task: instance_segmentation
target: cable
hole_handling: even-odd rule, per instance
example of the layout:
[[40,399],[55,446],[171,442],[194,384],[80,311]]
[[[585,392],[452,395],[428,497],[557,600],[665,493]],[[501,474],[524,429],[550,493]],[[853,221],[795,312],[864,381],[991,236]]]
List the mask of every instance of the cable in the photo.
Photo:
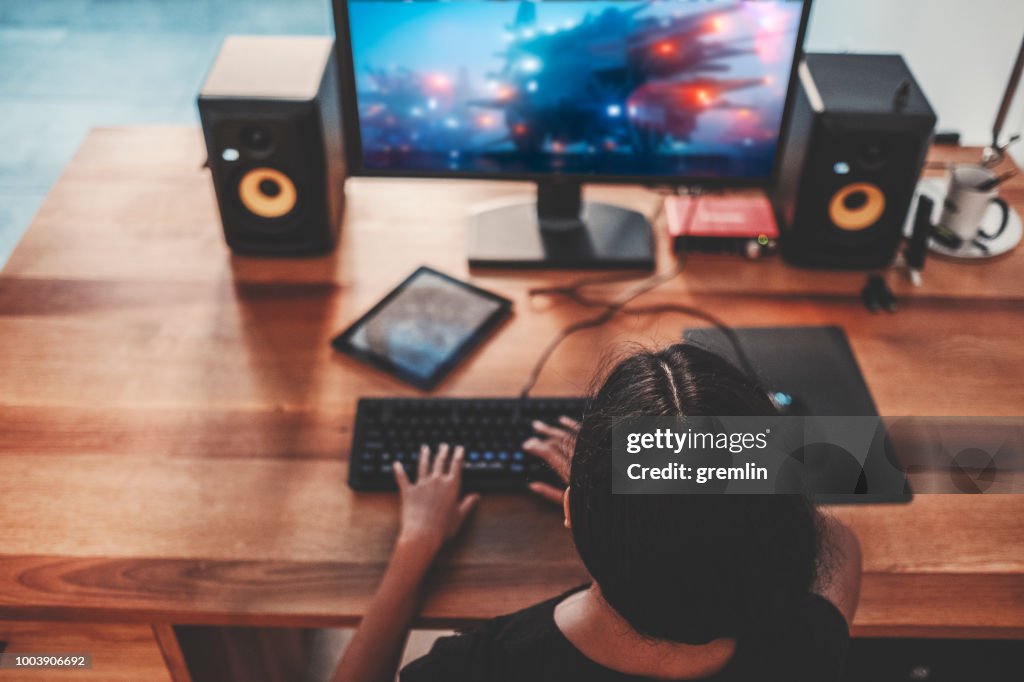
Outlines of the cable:
[[[592,307],[604,307],[603,311],[597,316],[576,322],[565,327],[543,350],[527,378],[520,393],[521,399],[526,399],[551,355],[566,338],[579,331],[600,326],[610,320],[625,306],[636,298],[673,279],[684,269],[685,259],[681,259],[673,270],[658,276],[652,277],[640,286],[628,292],[615,301],[604,303],[589,301],[583,304]],[[571,293],[557,292],[574,299],[580,295],[577,290]]]
[[[675,278],[685,268],[685,252],[680,252],[678,264],[669,272],[650,278],[642,284],[613,301],[606,301],[586,296],[582,291],[585,287],[620,282],[634,279],[631,275],[615,275],[604,277],[581,278],[564,286],[556,287],[541,287],[528,290],[528,296],[547,295],[562,296],[584,307],[601,308],[602,312],[596,316],[570,324],[551,340],[539,356],[520,392],[521,399],[527,399],[550,357],[566,338],[580,331],[601,326],[623,311],[639,315],[675,312],[700,319],[710,324],[722,333],[734,351],[743,371],[751,381],[760,386],[758,376],[735,331],[714,315],[698,308],[681,304],[665,304],[636,308],[627,308],[628,304],[642,295]],[[664,196],[681,193],[678,185],[665,192],[658,191],[660,198],[655,210],[649,218],[652,224],[660,217],[664,204]],[[685,219],[684,232],[688,228],[694,217],[700,193],[689,189],[692,199]]]
[[760,381],[751,361],[744,349],[741,341],[734,329],[712,314],[698,308],[681,304],[661,304],[637,308],[626,308],[624,312],[631,314],[642,315],[675,312],[706,321],[723,334],[735,353],[741,369],[754,383],[760,386]]
[[[722,333],[735,353],[741,369],[746,376],[757,385],[761,383],[750,357],[746,352],[735,331],[710,312],[692,306],[674,303],[634,308],[625,307],[639,297],[676,278],[686,265],[686,256],[684,251],[679,256],[679,262],[671,271],[655,276],[639,287],[614,301],[604,301],[588,297],[581,291],[584,287],[625,281],[630,278],[615,274],[607,278],[582,278],[563,287],[549,287],[528,290],[529,297],[543,295],[562,296],[584,307],[603,308],[601,313],[565,327],[545,348],[530,371],[519,395],[522,399],[529,397],[529,391],[533,389],[552,355],[565,339],[578,332],[599,327],[624,310],[636,314],[654,314],[660,312],[679,312],[706,322]],[[692,206],[686,217],[687,222],[693,219]]]
[[575,280],[563,286],[531,288],[527,292],[530,297],[541,295],[562,295],[571,298],[577,295],[580,289],[590,286],[594,286],[629,281],[637,279],[636,274],[618,274],[605,277],[586,277]]
[[[626,308],[627,303],[667,281],[669,277],[631,295],[622,304],[608,304],[600,315],[569,325],[545,348],[531,372],[520,394],[523,399],[528,397],[547,361],[560,344],[569,336],[579,331],[600,326],[612,319],[617,313],[622,312],[638,315],[645,315],[674,312],[705,321],[721,332],[736,354],[741,369],[751,381],[760,387],[761,383],[751,361],[734,329],[714,315],[698,308],[681,304],[662,304],[637,308]],[[670,274],[674,277],[682,267]],[[583,305],[601,305],[592,302]]]

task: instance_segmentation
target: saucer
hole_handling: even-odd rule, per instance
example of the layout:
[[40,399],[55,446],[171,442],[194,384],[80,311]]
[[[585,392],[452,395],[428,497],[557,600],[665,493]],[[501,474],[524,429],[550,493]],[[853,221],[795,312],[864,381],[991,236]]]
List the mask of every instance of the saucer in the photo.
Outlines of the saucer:
[[[971,242],[966,242],[956,249],[944,245],[931,238],[928,246],[932,252],[959,259],[974,260],[991,258],[1007,253],[1021,242],[1024,231],[1020,215],[1011,206],[1006,227],[998,238],[991,240],[980,239],[985,249]],[[928,178],[920,180],[904,226],[904,234],[909,238],[913,229],[913,222],[917,207],[917,198],[922,194],[932,199],[934,203],[932,222],[936,223],[940,217],[947,188],[947,180],[940,178]],[[993,232],[997,229],[1002,215],[1001,211],[996,205],[990,205],[982,221],[983,231]]]

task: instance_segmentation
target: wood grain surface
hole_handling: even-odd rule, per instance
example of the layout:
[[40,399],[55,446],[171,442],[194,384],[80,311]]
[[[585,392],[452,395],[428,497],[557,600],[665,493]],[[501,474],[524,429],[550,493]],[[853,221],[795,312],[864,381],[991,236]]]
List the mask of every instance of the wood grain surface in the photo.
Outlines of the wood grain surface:
[[79,669],[0,670],[0,678],[6,682],[29,682],[47,680],[59,680],[63,682],[138,682],[142,680],[156,682],[188,682],[188,677],[174,677],[168,671],[153,629],[143,624],[27,622],[23,621],[0,621],[0,641],[6,642],[6,654],[46,654],[50,655],[89,654],[93,657],[91,668]]
[[[0,279],[0,618],[97,620],[152,623],[314,626],[353,624],[361,617],[387,558],[397,523],[395,496],[352,493],[344,483],[355,401],[361,396],[418,395],[415,390],[330,350],[329,339],[422,263],[512,297],[516,316],[438,389],[440,395],[508,395],[519,389],[542,346],[566,324],[594,314],[572,303],[528,294],[531,287],[571,281],[578,274],[467,271],[464,252],[465,213],[473,203],[528,190],[526,185],[485,182],[350,180],[341,247],[328,257],[296,260],[232,257],[223,242],[197,130],[144,128],[92,132],[44,204]],[[703,307],[732,325],[840,325],[845,328],[880,410],[887,415],[1024,415],[1020,341],[1024,334],[1024,250],[983,265],[930,261],[921,290],[911,290],[897,270],[888,275],[902,306],[897,314],[872,315],[858,302],[864,274],[806,272],[779,263],[693,256],[680,276],[639,300],[636,305],[683,303]],[[1014,495],[969,496],[919,495],[907,507],[864,506],[835,509],[856,529],[864,547],[866,571],[856,635],[1024,637],[1024,499]],[[439,562],[422,614],[422,625],[462,625],[528,605],[586,579],[556,510],[526,496],[488,495],[465,535]],[[587,390],[597,366],[639,344],[649,346],[678,340],[686,326],[705,326],[679,315],[626,315],[604,327],[572,337],[553,355],[535,393],[562,396]],[[660,198],[646,190],[602,186],[587,193],[652,212]],[[1003,194],[1024,208],[1024,179],[1014,178]],[[659,270],[674,265],[662,238]],[[594,289],[614,294],[622,284]]]

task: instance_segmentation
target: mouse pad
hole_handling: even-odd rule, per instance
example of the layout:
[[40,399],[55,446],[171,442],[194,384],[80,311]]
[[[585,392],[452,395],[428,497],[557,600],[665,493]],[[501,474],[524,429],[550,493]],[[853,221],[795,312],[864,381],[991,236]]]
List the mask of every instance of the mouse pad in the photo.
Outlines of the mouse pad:
[[[734,330],[755,371],[762,387],[770,391],[782,391],[793,396],[794,404],[790,412],[793,416],[877,416],[878,412],[844,331],[836,326],[817,327],[788,327],[738,328]],[[820,504],[881,503],[908,503],[912,497],[905,475],[888,463],[868,460],[863,469],[863,487],[857,486],[860,494],[840,495],[818,495],[813,498]],[[687,329],[684,340],[720,355],[740,367],[735,351],[722,333],[715,328]],[[887,447],[892,454],[891,442]]]
[[[791,413],[797,416],[877,416],[877,410],[844,331],[836,326],[817,327],[786,327],[738,328],[734,330],[758,376],[759,383],[767,390],[788,392],[796,400]],[[721,355],[739,368],[737,354],[721,332],[714,328],[688,329],[684,336],[687,341]]]

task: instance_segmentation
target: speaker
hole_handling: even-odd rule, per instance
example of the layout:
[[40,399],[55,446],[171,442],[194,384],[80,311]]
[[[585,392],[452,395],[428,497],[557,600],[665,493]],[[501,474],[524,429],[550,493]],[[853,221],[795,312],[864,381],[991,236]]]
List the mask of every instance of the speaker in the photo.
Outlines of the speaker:
[[900,55],[808,54],[798,67],[798,85],[786,134],[778,181],[770,194],[780,229],[780,249],[784,258],[793,265],[824,268],[867,269],[885,267],[892,261],[902,236],[902,228],[935,126],[935,113]]
[[307,36],[284,37],[232,36],[225,39],[197,100],[215,190],[226,241],[235,252],[268,255],[314,255],[330,251],[336,242],[344,206],[344,167],[336,58],[332,38]]

